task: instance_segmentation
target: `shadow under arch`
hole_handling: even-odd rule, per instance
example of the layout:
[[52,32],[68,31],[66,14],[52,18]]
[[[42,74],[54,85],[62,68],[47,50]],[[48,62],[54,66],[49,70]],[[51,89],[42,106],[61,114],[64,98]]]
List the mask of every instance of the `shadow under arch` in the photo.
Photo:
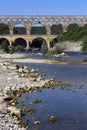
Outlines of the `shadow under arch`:
[[51,34],[53,35],[62,34],[63,32],[63,25],[61,24],[53,24],[51,27]]
[[16,24],[13,29],[13,34],[17,34],[26,35],[26,28],[24,24]]
[[56,44],[58,43],[58,38],[56,36],[52,41],[50,45],[50,47],[52,47]]
[[40,23],[38,23],[34,24],[31,28],[30,33],[32,35],[46,35],[47,33],[47,31],[45,25]]
[[72,23],[68,25],[67,30],[68,31],[72,31],[78,28],[80,26],[76,23]]
[[0,46],[4,43],[2,42],[6,42],[9,47],[10,45],[10,43],[8,39],[2,37],[1,39],[0,37]]
[[31,43],[30,46],[31,49],[41,50],[42,45],[45,44],[47,45],[47,43],[45,39],[41,37],[36,37],[38,38],[34,38]]
[[27,43],[26,40],[20,37],[16,39],[15,39],[13,43],[13,47],[14,45],[15,47],[20,45],[25,48],[27,47]]
[[4,23],[0,23],[0,34],[3,35],[10,34],[9,26],[8,25]]

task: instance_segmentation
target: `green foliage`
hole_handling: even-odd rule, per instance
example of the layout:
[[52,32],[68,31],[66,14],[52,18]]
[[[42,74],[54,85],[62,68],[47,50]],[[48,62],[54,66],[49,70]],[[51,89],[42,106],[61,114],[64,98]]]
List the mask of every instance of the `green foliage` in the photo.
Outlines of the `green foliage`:
[[0,34],[9,34],[9,29],[8,25],[4,24],[5,23],[0,23]]
[[44,56],[47,52],[48,50],[47,44],[44,42],[43,42],[41,47],[41,51]]
[[57,43],[54,47],[54,50],[58,51],[57,52],[57,54],[62,54],[60,53],[64,52],[64,48],[60,42],[58,45]]
[[16,47],[16,51],[25,51],[24,47],[21,45],[17,45]]
[[32,27],[30,33],[31,34],[46,34],[46,28],[43,26],[39,26],[41,27]]
[[15,47],[14,46],[10,46],[9,49],[9,53],[12,54],[15,52]]
[[60,54],[65,51],[64,50],[64,49],[60,44],[56,44],[54,47],[49,50],[48,49],[47,55],[53,56],[54,55]]
[[24,27],[14,27],[13,30],[13,34],[26,34],[26,28]]
[[53,25],[51,28],[51,34],[53,35],[62,34],[63,32],[63,28],[61,24],[57,24],[59,25]]
[[79,27],[78,25],[74,24],[73,25],[69,25],[67,30],[68,31],[64,33],[60,36],[58,36],[58,40],[59,39],[62,41],[78,41],[83,39],[86,34],[87,36],[87,25],[82,26],[84,27]]
[[47,55],[51,56],[56,55],[57,55],[57,51],[53,48],[52,47],[49,51],[48,49]]
[[7,53],[9,53],[9,49],[7,41],[3,41],[0,46],[0,49]]
[[87,37],[84,37],[83,40],[82,47],[82,51],[87,53]]

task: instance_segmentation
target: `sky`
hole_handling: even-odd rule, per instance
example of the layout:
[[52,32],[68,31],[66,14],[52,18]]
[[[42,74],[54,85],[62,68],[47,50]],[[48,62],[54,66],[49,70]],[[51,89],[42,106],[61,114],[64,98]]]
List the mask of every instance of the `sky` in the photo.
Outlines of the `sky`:
[[87,0],[0,0],[0,15],[87,15]]

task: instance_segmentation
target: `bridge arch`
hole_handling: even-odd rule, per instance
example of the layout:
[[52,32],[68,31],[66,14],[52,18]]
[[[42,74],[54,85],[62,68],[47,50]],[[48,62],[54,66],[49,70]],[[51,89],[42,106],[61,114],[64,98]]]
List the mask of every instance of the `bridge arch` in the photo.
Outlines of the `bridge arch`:
[[13,34],[17,34],[26,35],[26,28],[24,24],[20,23],[16,23],[13,28]]
[[10,46],[10,43],[8,39],[2,37],[1,39],[0,37],[0,45],[4,44],[2,43],[5,42],[9,45],[7,46]]
[[37,37],[33,39],[30,45],[31,50],[33,48],[37,48],[35,49],[41,50],[42,44],[44,44],[45,43],[48,47],[47,42],[44,38],[40,37]]
[[13,43],[13,47],[14,45],[15,47],[20,45],[25,48],[27,47],[27,42],[24,38],[18,37],[20,38],[16,38]]
[[61,24],[53,24],[51,27],[51,34],[54,35],[62,34],[63,32],[63,25]]
[[10,34],[10,32],[8,24],[4,23],[0,23],[0,34],[4,35],[9,34]]
[[33,35],[46,35],[47,33],[47,31],[45,25],[40,23],[41,22],[36,23],[38,22],[34,23],[31,27],[30,34]]
[[67,28],[67,31],[73,30],[79,27],[80,26],[76,23],[70,23]]
[[50,47],[53,47],[57,42],[58,44],[58,38],[56,37],[54,38],[53,38],[51,42]]

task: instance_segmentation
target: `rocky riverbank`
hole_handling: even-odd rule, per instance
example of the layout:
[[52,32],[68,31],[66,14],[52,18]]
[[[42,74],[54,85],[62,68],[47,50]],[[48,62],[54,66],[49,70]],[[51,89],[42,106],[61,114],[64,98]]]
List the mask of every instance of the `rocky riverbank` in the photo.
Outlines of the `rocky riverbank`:
[[[16,108],[15,104],[11,98],[12,97],[9,97],[8,93],[10,93],[14,91],[25,90],[29,90],[29,87],[30,88],[34,88],[39,86],[43,86],[43,88],[45,84],[48,84],[48,88],[49,86],[49,81],[53,81],[52,80],[46,79],[47,80],[42,79],[41,75],[38,74],[34,69],[30,69],[25,66],[24,67],[22,66],[16,65],[18,64],[13,64],[12,61],[9,56],[7,56],[7,58],[3,56],[1,54],[1,58],[2,57],[4,57],[4,59],[2,58],[0,60],[0,130],[26,130],[27,128],[26,124],[23,128],[23,124],[22,127],[18,124],[20,123],[18,122],[21,122],[16,119],[20,117],[18,116],[21,116],[21,111]],[[10,101],[11,106],[6,102],[9,101]],[[14,118],[10,115],[15,115]],[[17,57],[18,59],[18,54]],[[32,89],[30,90],[31,91],[32,91]],[[15,96],[17,96],[16,94]]]

